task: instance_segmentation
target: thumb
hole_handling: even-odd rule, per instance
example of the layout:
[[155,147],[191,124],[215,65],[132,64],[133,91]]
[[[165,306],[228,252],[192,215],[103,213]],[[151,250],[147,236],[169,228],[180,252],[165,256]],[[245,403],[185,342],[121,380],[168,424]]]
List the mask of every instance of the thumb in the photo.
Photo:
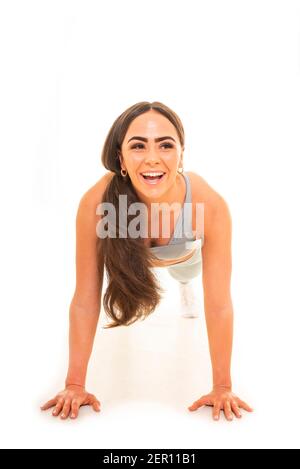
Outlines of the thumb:
[[197,400],[190,406],[187,408],[191,411],[194,411],[201,407],[206,405],[210,405],[210,400],[209,396],[203,396],[203,397],[198,400]]
[[100,403],[96,398],[92,403],[93,410],[97,412],[100,412]]
[[199,406],[200,405],[196,402],[195,402],[187,408],[191,411],[197,410],[197,409]]

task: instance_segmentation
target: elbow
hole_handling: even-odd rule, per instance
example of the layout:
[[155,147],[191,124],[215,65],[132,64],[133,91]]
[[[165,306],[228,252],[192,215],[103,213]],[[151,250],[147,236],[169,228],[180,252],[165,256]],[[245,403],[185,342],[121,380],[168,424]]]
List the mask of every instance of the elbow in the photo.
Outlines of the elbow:
[[76,301],[73,297],[73,299],[70,305],[69,310],[70,315],[77,314],[99,315],[100,313],[101,306],[99,302],[81,301]]
[[218,304],[206,304],[204,305],[205,313],[206,315],[220,317],[228,316],[233,314],[233,305],[231,300],[226,303]]

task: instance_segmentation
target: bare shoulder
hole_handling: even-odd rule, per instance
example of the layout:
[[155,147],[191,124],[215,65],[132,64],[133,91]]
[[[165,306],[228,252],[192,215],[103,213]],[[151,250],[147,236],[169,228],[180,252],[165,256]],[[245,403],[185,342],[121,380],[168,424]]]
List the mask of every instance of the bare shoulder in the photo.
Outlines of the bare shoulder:
[[187,173],[190,178],[193,204],[200,203],[204,203],[204,216],[205,222],[204,224],[205,234],[208,234],[210,228],[214,227],[218,219],[221,225],[223,221],[231,221],[231,218],[228,204],[224,197],[215,189],[201,176],[195,172],[189,171]]
[[102,217],[103,216],[97,213],[97,209],[98,205],[102,202],[102,198],[105,191],[108,185],[115,173],[109,171],[102,176],[96,183],[83,193],[80,199],[77,207],[76,222],[77,230],[83,233],[87,236],[87,232],[95,240],[96,232],[95,227]]
[[215,211],[224,208],[227,204],[223,196],[206,181],[203,177],[196,173],[191,171],[186,172],[190,178],[191,183],[192,195],[193,202],[203,202],[207,203],[210,209]]
[[202,201],[205,202],[209,202],[212,204],[216,203],[219,195],[217,191],[201,176],[195,172],[189,171],[185,173],[188,174],[191,183],[192,195],[193,201],[198,202]]
[[85,191],[80,200],[80,207],[89,207],[94,208],[101,202],[102,196],[107,187],[115,173],[111,171],[108,171],[93,185],[86,191]]

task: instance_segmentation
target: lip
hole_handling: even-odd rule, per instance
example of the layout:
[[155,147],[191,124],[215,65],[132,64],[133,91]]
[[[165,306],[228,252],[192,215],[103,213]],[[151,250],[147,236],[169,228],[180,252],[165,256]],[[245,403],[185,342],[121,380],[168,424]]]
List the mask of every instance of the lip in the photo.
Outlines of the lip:
[[[154,181],[148,180],[143,177],[141,173],[139,173],[139,179],[144,183],[147,185],[155,186],[160,185],[163,181],[164,183],[165,177],[166,179],[167,174],[165,171],[164,174],[160,179]],[[159,171],[155,171],[153,172],[157,172]],[[150,170],[149,172],[151,172]]]

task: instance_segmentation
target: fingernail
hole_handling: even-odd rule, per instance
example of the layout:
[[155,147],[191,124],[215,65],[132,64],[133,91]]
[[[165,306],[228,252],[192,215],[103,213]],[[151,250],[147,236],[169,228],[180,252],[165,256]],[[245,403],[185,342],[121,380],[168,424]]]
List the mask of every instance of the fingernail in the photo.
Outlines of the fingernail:
[[65,417],[65,414],[62,413],[61,416],[62,418]]
[[74,412],[73,414],[72,412],[71,417],[74,418],[75,416]]

